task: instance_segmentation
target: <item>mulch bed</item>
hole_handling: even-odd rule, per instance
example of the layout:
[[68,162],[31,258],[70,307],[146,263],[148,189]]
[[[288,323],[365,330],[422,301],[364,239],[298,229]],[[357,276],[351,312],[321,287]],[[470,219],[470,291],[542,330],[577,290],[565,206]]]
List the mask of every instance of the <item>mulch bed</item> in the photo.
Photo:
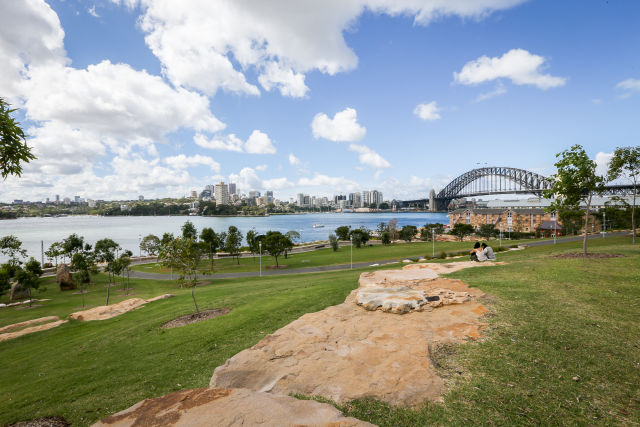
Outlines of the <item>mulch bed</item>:
[[161,329],[168,329],[182,326],[190,324],[221,316],[226,314],[230,312],[232,308],[220,308],[216,309],[203,311],[197,314],[191,314],[179,317],[166,323],[161,326]]
[[52,417],[44,417],[22,422],[16,423],[11,425],[10,427],[67,427],[71,425],[67,420],[62,417],[58,416],[54,416]]
[[572,252],[569,253],[560,254],[552,256],[555,258],[568,259],[597,259],[625,257],[626,256],[622,254],[602,253],[589,253],[585,256],[582,252]]

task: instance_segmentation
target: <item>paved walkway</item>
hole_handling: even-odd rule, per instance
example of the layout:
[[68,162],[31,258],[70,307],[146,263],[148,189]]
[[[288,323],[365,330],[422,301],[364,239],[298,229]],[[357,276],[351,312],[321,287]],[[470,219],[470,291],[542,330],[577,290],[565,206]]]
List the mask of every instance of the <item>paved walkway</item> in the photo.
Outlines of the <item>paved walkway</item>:
[[[351,264],[334,265],[301,268],[286,270],[262,270],[262,276],[267,276],[312,273],[345,270],[350,270]],[[198,275],[198,279],[220,279],[250,277],[256,277],[261,275],[257,270],[252,272],[221,273],[210,275]],[[170,275],[161,273],[140,272],[131,270],[130,277],[135,278],[159,280],[172,280]],[[353,269],[372,266],[373,264],[384,265],[395,263],[399,263],[400,259],[391,259],[393,260],[376,261],[353,263]],[[582,241],[583,236],[572,236],[557,238],[557,243],[565,243],[569,242]],[[527,246],[535,246],[554,245],[553,240],[542,240],[526,243]],[[619,236],[631,234],[627,232],[613,232],[606,235],[609,236]],[[602,238],[602,235],[589,235],[587,239],[593,239]],[[174,274],[174,280],[178,275]],[[507,240],[505,244],[509,244]]]

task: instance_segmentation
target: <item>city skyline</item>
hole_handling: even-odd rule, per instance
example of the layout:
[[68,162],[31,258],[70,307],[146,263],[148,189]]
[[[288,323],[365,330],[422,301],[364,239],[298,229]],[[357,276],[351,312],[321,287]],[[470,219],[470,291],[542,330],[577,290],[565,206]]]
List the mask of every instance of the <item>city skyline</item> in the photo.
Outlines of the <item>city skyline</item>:
[[367,188],[381,190],[388,200],[426,198],[431,190],[439,191],[455,176],[480,165],[511,166],[551,175],[556,152],[580,142],[603,169],[615,146],[638,144],[640,133],[636,118],[640,103],[640,59],[637,55],[639,4],[496,0],[461,1],[445,6],[433,0],[340,2],[333,6],[308,1],[295,10],[285,1],[272,1],[263,9],[238,1],[164,3],[160,0],[49,1],[5,2],[0,15],[0,96],[19,109],[18,117],[38,158],[26,166],[23,177],[4,180],[1,201],[46,199],[56,194],[79,195],[86,199],[121,199],[178,197],[219,181],[236,183],[240,192],[275,190],[283,201],[301,194],[347,194]]

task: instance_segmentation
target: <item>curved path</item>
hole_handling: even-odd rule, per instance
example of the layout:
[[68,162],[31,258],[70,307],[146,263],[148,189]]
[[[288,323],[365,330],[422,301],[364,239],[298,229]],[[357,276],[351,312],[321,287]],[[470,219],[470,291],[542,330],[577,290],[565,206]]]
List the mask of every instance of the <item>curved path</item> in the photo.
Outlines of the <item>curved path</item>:
[[[312,273],[345,270],[351,269],[351,264],[341,264],[337,265],[333,265],[310,267],[301,268],[286,270],[263,270],[261,275],[265,276]],[[220,279],[250,277],[254,277],[261,276],[257,270],[252,272],[221,273],[210,275],[198,275],[198,279],[210,280],[211,279]],[[171,275],[160,273],[141,272],[132,270],[130,273],[130,277],[134,278],[160,280],[172,280]],[[374,264],[383,265],[398,263],[399,259],[391,259],[393,260],[375,261],[353,263],[353,268],[363,268],[371,266]],[[557,239],[557,243],[564,243],[582,241],[583,236],[571,236]],[[528,246],[537,246],[554,245],[553,240],[542,240],[540,241],[535,241],[525,244]],[[621,236],[631,234],[628,232],[613,232],[606,235],[609,236]],[[602,238],[602,235],[588,235],[589,240]],[[177,278],[176,274],[173,278]]]

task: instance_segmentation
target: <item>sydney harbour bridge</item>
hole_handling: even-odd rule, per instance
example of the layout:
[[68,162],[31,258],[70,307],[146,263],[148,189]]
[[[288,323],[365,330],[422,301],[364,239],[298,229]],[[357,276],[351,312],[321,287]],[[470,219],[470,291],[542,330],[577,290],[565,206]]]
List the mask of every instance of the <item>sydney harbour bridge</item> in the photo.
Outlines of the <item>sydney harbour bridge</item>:
[[[503,194],[529,194],[541,196],[544,191],[552,188],[553,184],[551,179],[536,173],[521,169],[509,167],[481,167],[464,173],[453,180],[437,194],[432,193],[430,198],[401,201],[400,207],[411,208],[434,209],[440,211],[445,211],[454,199]],[[607,185],[604,189],[604,195],[630,195],[633,191],[633,185]]]

